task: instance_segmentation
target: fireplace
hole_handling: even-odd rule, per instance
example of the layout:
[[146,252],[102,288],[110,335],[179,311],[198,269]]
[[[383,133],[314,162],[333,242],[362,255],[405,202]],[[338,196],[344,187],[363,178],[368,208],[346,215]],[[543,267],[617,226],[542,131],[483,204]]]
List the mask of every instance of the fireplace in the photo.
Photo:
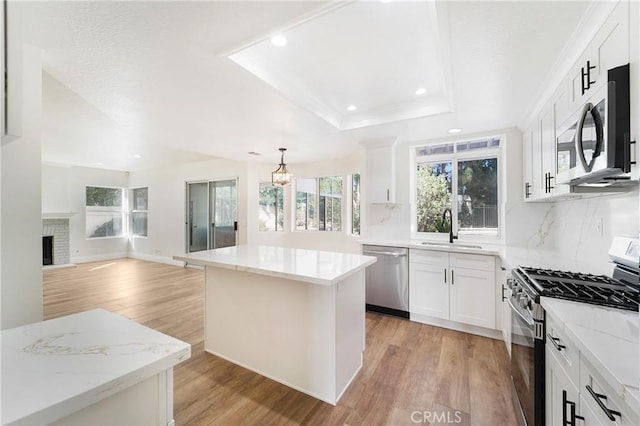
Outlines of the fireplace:
[[42,236],[42,245],[43,257],[42,261],[43,266],[49,265],[53,265],[53,244],[54,236]]
[[43,220],[43,228],[42,232],[43,240],[43,265],[47,265],[47,259],[51,259],[49,265],[65,265],[70,264],[70,233],[69,218],[59,217],[45,217]]

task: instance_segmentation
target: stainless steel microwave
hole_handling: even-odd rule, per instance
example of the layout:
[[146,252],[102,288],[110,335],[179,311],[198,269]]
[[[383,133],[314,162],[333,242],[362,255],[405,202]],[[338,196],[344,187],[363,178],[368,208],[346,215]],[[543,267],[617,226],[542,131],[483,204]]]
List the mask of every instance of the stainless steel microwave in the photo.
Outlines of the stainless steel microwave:
[[616,186],[630,183],[631,156],[629,64],[608,70],[608,80],[587,101],[584,105],[563,123],[558,129],[556,141],[557,165],[557,183],[568,184],[574,186]]

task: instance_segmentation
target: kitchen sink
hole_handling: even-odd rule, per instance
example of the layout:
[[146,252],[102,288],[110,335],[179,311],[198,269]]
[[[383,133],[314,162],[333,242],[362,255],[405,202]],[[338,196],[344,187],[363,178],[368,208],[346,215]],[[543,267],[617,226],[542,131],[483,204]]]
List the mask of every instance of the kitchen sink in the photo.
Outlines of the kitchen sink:
[[480,249],[483,247],[479,245],[466,244],[439,242],[423,242],[420,244],[427,246],[439,247],[448,248],[459,248],[476,249]]

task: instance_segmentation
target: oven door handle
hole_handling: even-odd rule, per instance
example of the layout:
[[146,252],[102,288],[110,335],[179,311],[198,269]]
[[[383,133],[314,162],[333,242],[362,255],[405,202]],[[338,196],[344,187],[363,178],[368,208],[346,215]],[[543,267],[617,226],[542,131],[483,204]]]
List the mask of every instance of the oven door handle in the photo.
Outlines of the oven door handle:
[[507,301],[513,311],[517,313],[530,327],[534,327],[534,323],[533,319],[526,318],[512,302],[510,298]]

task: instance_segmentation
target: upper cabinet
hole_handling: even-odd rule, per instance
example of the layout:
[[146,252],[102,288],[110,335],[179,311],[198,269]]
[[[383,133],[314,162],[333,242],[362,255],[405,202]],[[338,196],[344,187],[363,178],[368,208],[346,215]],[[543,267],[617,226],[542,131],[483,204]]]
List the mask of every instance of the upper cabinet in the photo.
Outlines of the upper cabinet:
[[594,91],[607,81],[607,71],[612,68],[629,63],[629,2],[621,1],[614,9],[581,56],[571,69],[569,73],[569,106],[571,111],[585,103]]
[[561,86],[534,121],[531,127],[525,131],[523,138],[524,148],[524,165],[525,185],[524,189],[525,201],[543,201],[554,198],[571,196],[570,186],[556,183],[557,165],[557,151],[556,147],[557,139],[556,130],[560,124],[568,115],[568,106],[567,93],[565,87]]
[[396,158],[396,138],[385,139],[361,142],[361,145],[366,148],[366,183],[367,202],[372,203],[396,203],[396,172],[395,168]]
[[562,134],[557,130],[568,127],[567,119],[576,113],[602,85],[608,81],[607,70],[630,62],[629,18],[629,2],[622,1],[617,4],[574,65],[570,69],[551,97],[547,101],[525,130],[523,136],[524,154],[524,201],[552,201],[581,195],[573,194],[569,185],[556,183],[558,172],[566,169],[569,164],[576,161],[576,151],[573,136],[567,138],[568,131]]

